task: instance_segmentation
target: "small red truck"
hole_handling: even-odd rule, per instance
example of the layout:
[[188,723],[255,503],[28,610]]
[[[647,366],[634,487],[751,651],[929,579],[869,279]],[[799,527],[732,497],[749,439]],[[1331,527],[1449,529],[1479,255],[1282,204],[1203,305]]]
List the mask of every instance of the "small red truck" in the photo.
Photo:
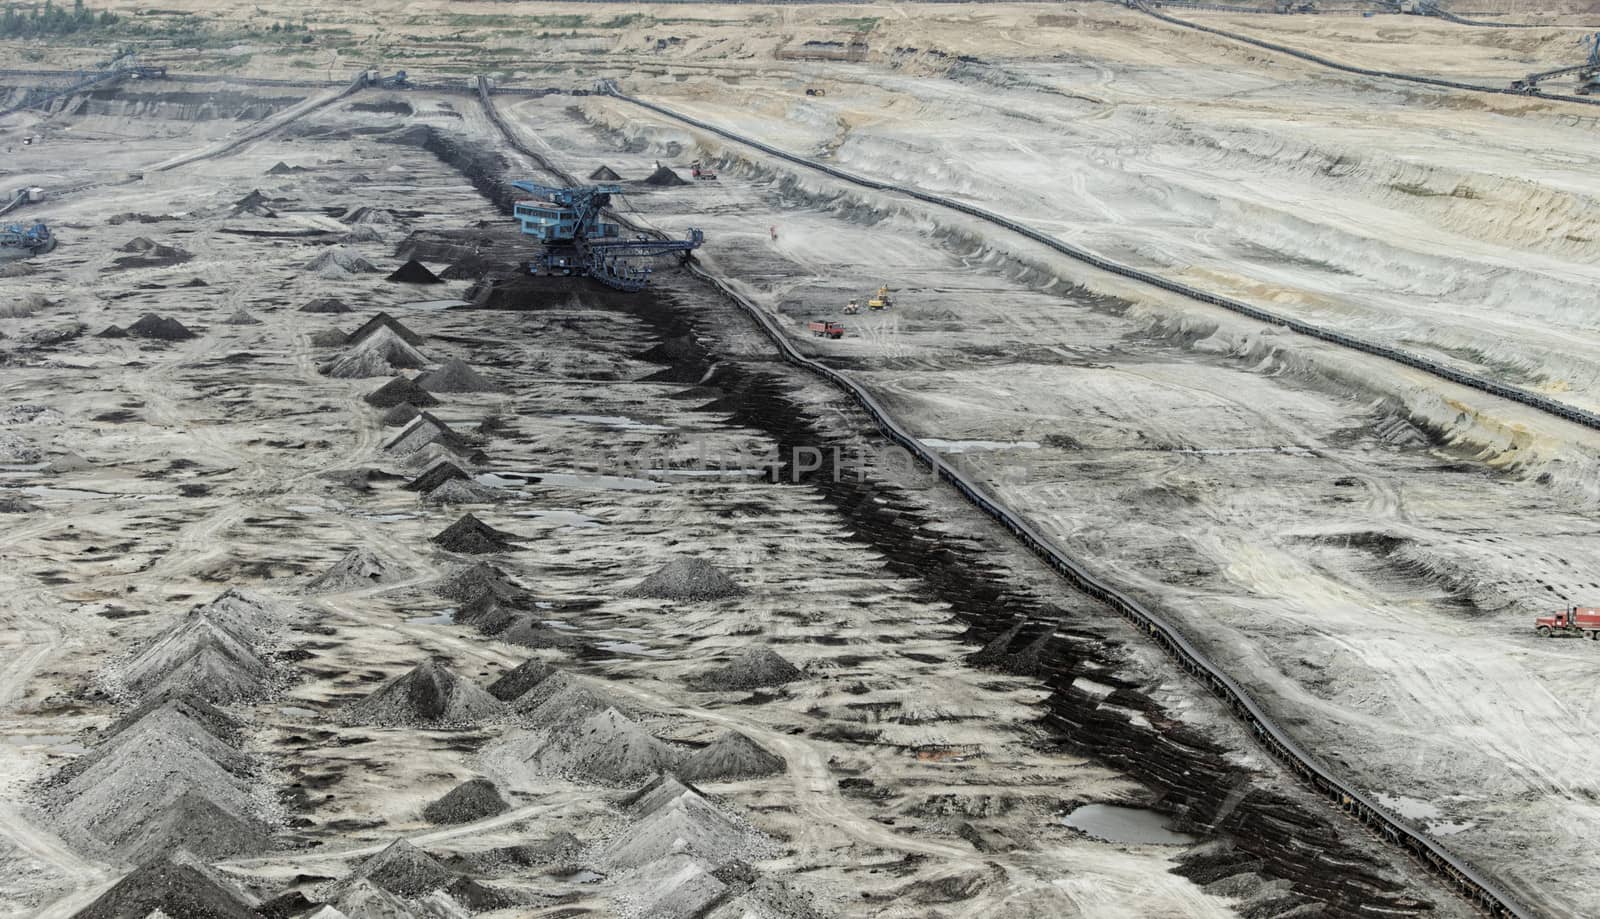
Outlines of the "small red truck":
[[1535,622],[1536,634],[1540,637],[1548,638],[1557,633],[1600,640],[1600,608],[1570,607],[1551,616],[1537,617]]
[[702,165],[701,161],[697,160],[691,164],[691,175],[695,180],[710,181],[718,180],[718,175],[713,169],[708,166]]
[[845,330],[842,324],[829,320],[812,320],[807,326],[814,336],[838,339],[842,337]]

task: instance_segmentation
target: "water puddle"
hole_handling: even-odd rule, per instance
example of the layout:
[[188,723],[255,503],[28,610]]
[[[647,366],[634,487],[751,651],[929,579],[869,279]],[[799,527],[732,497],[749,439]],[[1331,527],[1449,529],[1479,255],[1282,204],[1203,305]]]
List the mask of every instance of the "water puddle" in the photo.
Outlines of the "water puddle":
[[408,618],[405,622],[416,624],[439,624],[444,625],[453,624],[455,620],[456,608],[450,608],[438,614],[429,616]]
[[558,880],[570,883],[585,884],[591,884],[596,883],[604,879],[604,875],[588,870],[582,870],[569,875],[558,876]]
[[662,484],[644,479],[612,475],[573,473],[552,473],[524,474],[503,472],[481,474],[474,479],[477,483],[491,487],[509,487],[522,485],[529,479],[537,479],[537,485],[561,488],[631,491],[652,491],[664,488]]
[[1063,823],[1096,838],[1109,842],[1160,845],[1188,845],[1198,841],[1195,837],[1168,829],[1168,817],[1148,809],[1102,804],[1090,804],[1079,807],[1062,819]]
[[1425,828],[1430,834],[1440,837],[1451,836],[1475,828],[1477,824],[1474,820],[1464,822],[1442,822],[1428,824]]
[[643,422],[624,416],[572,414],[556,416],[565,420],[577,421],[581,423],[621,430],[632,430],[650,432],[665,432],[676,430],[671,426]]
[[410,302],[396,305],[393,309],[402,310],[440,311],[469,305],[466,300],[456,299],[433,300]]
[[1437,806],[1423,800],[1402,796],[1392,796],[1381,792],[1376,794],[1376,798],[1382,806],[1407,819],[1419,822],[1439,820],[1443,815]]
[[959,453],[989,450],[1028,449],[1039,449],[1040,443],[1032,441],[946,440],[934,438],[922,438],[922,443],[935,450],[945,453]]
[[316,711],[300,707],[292,706],[283,706],[278,709],[279,713],[289,717],[305,719],[316,719],[320,717]]
[[604,525],[596,519],[575,511],[559,509],[549,510],[525,511],[517,512],[516,516],[547,521],[559,526],[585,528]]
[[647,470],[650,475],[686,477],[717,477],[728,476],[749,477],[766,475],[769,470],[757,468],[717,468],[683,469],[655,468]]
[[376,522],[393,522],[418,518],[420,515],[416,513],[389,513],[387,514],[360,514],[354,515],[360,518]]

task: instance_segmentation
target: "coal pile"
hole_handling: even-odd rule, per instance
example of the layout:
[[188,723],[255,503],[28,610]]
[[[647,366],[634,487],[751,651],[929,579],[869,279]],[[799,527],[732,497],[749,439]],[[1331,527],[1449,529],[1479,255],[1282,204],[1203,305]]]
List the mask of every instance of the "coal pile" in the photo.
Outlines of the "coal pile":
[[343,714],[344,723],[353,725],[406,726],[448,728],[471,725],[501,713],[501,703],[481,688],[461,678],[438,661],[430,661],[385,684],[368,697],[348,707]]
[[684,186],[689,183],[676,174],[672,169],[658,162],[655,171],[642,182],[648,185],[662,187]]
[[262,323],[253,316],[243,307],[240,307],[227,318],[223,320],[223,324],[235,326],[257,325]]
[[414,259],[410,259],[386,277],[389,282],[419,284],[439,284],[444,282],[436,274],[420,262]]
[[438,400],[408,377],[400,374],[381,387],[364,397],[365,402],[375,407],[390,408],[406,402],[420,408],[437,404]]
[[163,245],[141,236],[133,239],[117,248],[117,251],[130,254],[114,260],[114,267],[121,268],[164,267],[183,263],[193,258],[192,254],[178,247]]
[[508,738],[502,753],[521,760],[522,766],[538,773],[605,785],[624,785],[636,783],[673,768],[681,758],[679,752],[651,735],[615,709],[608,709],[576,722],[535,734],[518,734]]
[[602,165],[592,172],[589,176],[590,181],[605,182],[621,181],[621,176],[618,174],[607,165]]
[[508,671],[487,687],[488,693],[503,701],[510,702],[525,694],[555,673],[555,668],[539,658],[530,659]]
[[396,218],[386,210],[365,206],[361,206],[353,209],[340,220],[349,225],[392,225],[396,223]]
[[463,361],[458,358],[451,360],[437,370],[421,375],[417,381],[421,387],[431,392],[458,393],[487,392],[499,392],[503,390],[473,369]]
[[682,779],[689,782],[718,781],[774,775],[785,771],[786,763],[782,758],[773,754],[746,736],[730,730],[686,759],[675,773]]
[[87,907],[75,914],[74,919],[144,919],[158,912],[172,919],[261,919],[245,897],[229,883],[221,879],[191,854],[180,849],[148,861],[124,877]]
[[691,687],[703,691],[740,691],[777,686],[803,679],[803,673],[790,662],[767,647],[752,647],[741,652],[724,665],[704,671],[688,680]]
[[324,375],[337,378],[358,378],[392,375],[397,368],[419,368],[426,365],[427,358],[393,331],[384,326],[372,333],[337,357],[321,366],[318,370]]
[[132,337],[170,341],[188,340],[195,337],[194,333],[176,319],[160,316],[154,313],[147,313],[125,329],[127,334]]
[[384,235],[373,226],[361,225],[352,228],[339,237],[339,242],[346,245],[361,243],[384,242]]
[[695,556],[680,556],[670,561],[632,588],[624,592],[624,596],[685,601],[725,598],[743,594],[745,590],[708,560]]
[[360,548],[348,552],[327,571],[313,579],[306,587],[308,593],[334,593],[363,589],[390,584],[407,579],[412,573],[409,569],[385,559],[368,549]]
[[416,407],[409,403],[400,403],[387,410],[380,418],[380,423],[385,427],[403,427],[409,424],[420,415],[420,410]]
[[424,493],[424,503],[439,505],[488,504],[498,503],[506,496],[499,490],[480,485],[468,480],[452,479]]
[[504,813],[511,808],[491,780],[479,777],[468,780],[425,807],[422,813],[424,818],[431,823],[449,825],[469,823]]
[[467,513],[443,531],[429,540],[447,551],[465,554],[481,554],[502,552],[515,548],[513,542],[519,538],[514,534],[496,529],[485,524],[471,513]]
[[442,461],[433,465],[410,482],[403,486],[403,489],[427,493],[450,481],[472,481],[469,475],[458,466],[448,461]]
[[327,248],[305,266],[319,277],[332,278],[344,278],[354,274],[375,272],[379,269],[351,246],[340,245]]
[[425,341],[423,337],[386,312],[379,312],[347,337],[347,344],[356,344],[379,329],[386,327],[412,346],[419,346]]
[[352,312],[351,308],[341,300],[334,298],[317,298],[308,302],[300,308],[298,312],[313,313],[340,314]]
[[273,166],[266,171],[266,174],[276,176],[293,174],[306,171],[304,167],[296,166],[291,166],[280,160]]
[[456,566],[435,586],[434,592],[442,598],[465,602],[486,594],[508,599],[524,596],[527,592],[498,568],[485,562]]

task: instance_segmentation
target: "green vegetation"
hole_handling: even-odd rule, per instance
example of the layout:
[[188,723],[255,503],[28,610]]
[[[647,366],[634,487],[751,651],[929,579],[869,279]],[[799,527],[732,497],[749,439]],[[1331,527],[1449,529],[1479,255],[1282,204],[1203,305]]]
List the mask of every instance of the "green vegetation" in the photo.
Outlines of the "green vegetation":
[[109,28],[119,22],[119,17],[109,11],[93,12],[80,0],[75,0],[71,8],[55,6],[53,0],[47,0],[42,4],[30,4],[24,8],[9,3],[0,17],[0,37],[24,37],[73,34],[77,32]]
[[873,31],[881,20],[881,17],[862,17],[858,18],[845,18],[830,20],[823,24],[855,28],[856,32],[864,33]]

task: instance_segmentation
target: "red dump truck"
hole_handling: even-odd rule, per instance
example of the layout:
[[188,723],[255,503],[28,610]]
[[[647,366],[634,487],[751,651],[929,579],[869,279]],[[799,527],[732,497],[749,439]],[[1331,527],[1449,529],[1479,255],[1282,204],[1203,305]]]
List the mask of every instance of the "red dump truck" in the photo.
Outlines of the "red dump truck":
[[842,324],[829,320],[812,320],[807,326],[814,336],[836,339],[841,338],[845,330]]
[[1535,624],[1537,636],[1547,638],[1557,634],[1574,635],[1578,637],[1587,637],[1593,640],[1600,640],[1600,608],[1570,607],[1551,616],[1537,617]]

